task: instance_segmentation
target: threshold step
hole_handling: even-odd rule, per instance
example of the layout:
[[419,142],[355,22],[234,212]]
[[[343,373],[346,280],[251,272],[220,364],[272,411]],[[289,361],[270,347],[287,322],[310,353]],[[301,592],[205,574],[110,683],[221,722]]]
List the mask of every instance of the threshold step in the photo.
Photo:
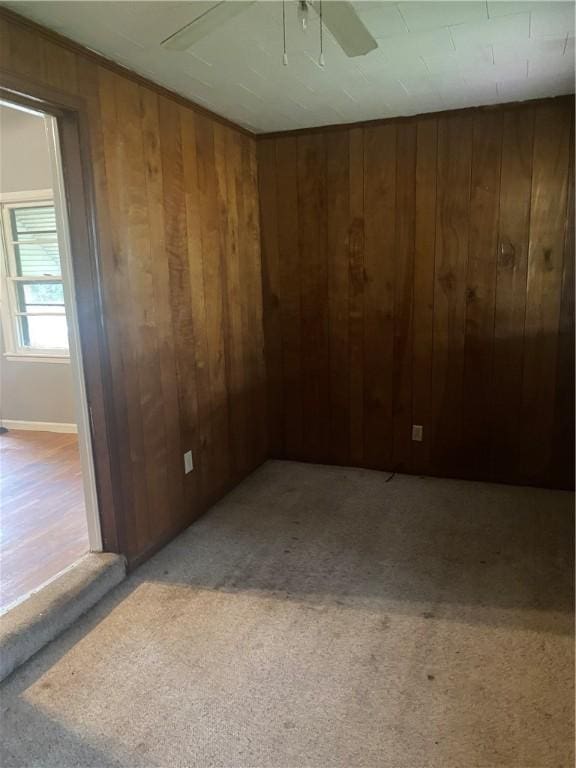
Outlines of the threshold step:
[[125,578],[126,572],[125,559],[120,555],[105,553],[89,553],[26,599],[7,609],[0,618],[0,682],[47,644],[61,634],[101,599],[106,594]]

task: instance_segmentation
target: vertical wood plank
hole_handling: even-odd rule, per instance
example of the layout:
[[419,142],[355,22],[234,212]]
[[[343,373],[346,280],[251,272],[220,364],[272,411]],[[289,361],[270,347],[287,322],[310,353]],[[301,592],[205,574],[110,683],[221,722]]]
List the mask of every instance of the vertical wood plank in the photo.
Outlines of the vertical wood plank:
[[415,230],[415,204],[416,149],[417,127],[414,121],[398,131],[396,158],[396,214],[393,329],[393,385],[392,390],[393,406],[392,410],[393,444],[392,466],[395,471],[407,471],[411,470],[412,379],[413,297]]
[[502,113],[487,113],[476,114],[473,119],[473,133],[470,212],[470,236],[466,286],[465,344],[463,390],[463,449],[466,454],[465,474],[472,477],[489,475],[492,437],[496,425],[493,420],[492,404],[494,393],[493,363],[495,298],[497,259],[502,136]]
[[365,203],[364,194],[365,152],[364,147],[365,133],[363,128],[352,128],[349,134],[349,154],[350,216],[348,240],[349,288],[349,380],[350,402],[350,459],[353,464],[361,465],[364,460],[364,299],[365,241]]
[[259,184],[262,242],[262,265],[264,304],[264,323],[267,369],[268,397],[267,396],[268,409],[267,414],[271,456],[282,459],[284,453],[283,414],[284,410],[282,381],[284,377],[282,355],[283,346],[281,309],[282,299],[282,288],[280,278],[279,246],[277,221],[278,212],[276,154],[276,143],[275,138],[258,142]]
[[297,140],[291,137],[276,141],[277,194],[281,204],[278,208],[278,218],[277,222],[279,243],[278,250],[281,290],[281,313],[283,346],[284,410],[284,450],[287,457],[301,458],[303,454],[303,418],[301,392],[302,388],[302,365],[300,332],[301,322],[301,303],[300,288],[301,264],[298,235],[299,228],[298,207]]
[[425,473],[429,471],[432,419],[432,377],[435,252],[436,218],[437,120],[426,119],[417,123],[416,195],[415,228],[414,285],[413,316],[412,423],[423,427],[423,441],[412,443],[412,468],[414,472]]
[[521,460],[520,441],[522,372],[523,366],[527,267],[531,194],[534,110],[504,112],[499,214],[499,229],[495,305],[493,368],[493,425],[490,476],[497,480],[513,481],[520,478]]
[[[184,304],[180,295],[171,296],[170,289],[169,266],[179,248],[178,229],[174,227],[174,219],[178,220],[178,195],[181,183],[181,165],[166,169],[168,181],[164,189],[161,149],[158,97],[146,89],[140,89],[142,125],[143,148],[147,161],[145,165],[147,202],[150,240],[150,261],[148,266],[152,280],[153,302],[148,311],[153,312],[157,336],[155,350],[160,362],[160,388],[155,440],[158,479],[162,499],[166,499],[175,515],[181,508],[184,514],[182,499],[182,451],[186,443],[182,441],[180,425],[186,403],[179,402],[175,345],[186,328],[179,320],[178,314]],[[154,539],[163,537],[180,518],[154,513],[150,517],[151,532]],[[178,323],[173,327],[172,297]],[[175,137],[165,134],[163,146]],[[179,141],[174,146],[175,155],[179,148]]]
[[[125,287],[128,299],[128,322],[130,330],[130,364],[134,371],[133,420],[131,427],[132,448],[140,463],[137,483],[142,486],[142,505],[139,511],[139,550],[146,551],[154,541],[154,509],[163,509],[164,501],[163,472],[166,459],[163,423],[162,392],[159,367],[156,362],[159,352],[156,331],[155,285],[146,182],[140,98],[140,86],[119,77],[114,84],[121,146],[120,161],[121,175],[120,207],[114,224],[124,231],[124,249],[121,256],[126,262],[128,283]],[[179,510],[170,510],[170,517],[174,522]]]
[[241,139],[237,134],[227,129],[225,133],[226,151],[228,251],[227,260],[228,341],[230,368],[229,377],[229,394],[230,420],[234,470],[235,476],[242,476],[252,468],[249,458],[249,442],[248,437],[251,427],[249,401],[248,397],[250,380],[246,373],[245,342],[243,334],[241,308],[244,298],[242,287],[242,273],[240,257],[240,233],[242,228],[241,211],[239,199],[242,195],[242,160]]
[[17,25],[8,24],[7,33],[5,41],[5,50],[7,54],[7,68],[21,76],[28,77],[32,80],[38,82],[42,81],[43,69],[43,40],[39,39],[33,31]]
[[245,295],[247,300],[242,303],[248,339],[247,350],[248,372],[251,384],[251,434],[253,438],[253,452],[251,456],[251,469],[260,464],[267,455],[266,394],[266,375],[264,355],[263,316],[262,300],[262,283],[257,182],[257,164],[255,141],[241,137],[243,172],[242,196],[244,207],[244,222],[243,226],[245,257],[244,265],[245,277]]
[[11,53],[11,29],[12,25],[4,18],[0,18],[0,67],[8,71],[12,68]]
[[572,114],[569,167],[569,185],[567,215],[565,231],[564,255],[556,379],[556,391],[554,425],[552,440],[552,457],[547,479],[554,487],[574,489],[575,457],[574,426],[575,420],[575,348],[574,344],[575,332],[574,294],[575,278],[575,236],[574,121]]
[[220,236],[214,146],[214,124],[206,118],[198,116],[195,120],[196,128],[198,175],[198,188],[200,193],[202,254],[206,313],[206,328],[208,344],[208,362],[211,396],[209,418],[212,424],[212,443],[207,446],[206,459],[210,498],[218,496],[226,488],[231,474],[228,402],[224,346],[224,327]]
[[144,439],[142,422],[139,411],[141,402],[137,353],[138,343],[135,337],[133,305],[140,309],[131,280],[130,255],[134,246],[131,232],[125,212],[128,206],[126,199],[127,193],[125,159],[126,135],[122,127],[124,116],[119,108],[118,92],[121,88],[118,77],[107,70],[99,69],[99,81],[106,173],[110,198],[110,225],[114,272],[108,272],[107,279],[115,284],[113,297],[115,313],[107,319],[109,339],[118,336],[117,358],[113,376],[115,390],[125,389],[125,414],[119,414],[121,419],[125,418],[126,440],[122,453],[124,460],[122,466],[123,488],[131,488],[131,506],[125,508],[128,535],[127,554],[133,556],[146,549],[149,543],[148,518],[148,494],[145,471]]
[[567,207],[570,128],[570,110],[563,106],[550,105],[537,110],[535,121],[527,291],[522,398],[522,444],[524,448],[523,469],[527,480],[534,482],[545,482],[551,455],[551,440],[553,425],[564,247],[565,225]]
[[303,380],[302,394],[304,425],[304,456],[311,460],[327,460],[329,441],[329,384],[328,380],[329,362],[328,333],[328,282],[324,249],[325,245],[324,227],[325,221],[325,155],[324,138],[317,134],[298,137],[299,229],[299,239],[303,268],[301,274],[301,345],[303,366],[307,373]]
[[366,128],[365,133],[364,162],[364,206],[365,228],[364,283],[364,460],[366,466],[381,469],[391,469],[393,460],[394,312],[394,292],[396,264],[395,255],[396,213],[396,150],[397,130],[395,124]]
[[199,477],[200,492],[203,504],[210,496],[213,470],[210,465],[210,451],[213,444],[211,413],[211,395],[203,261],[202,254],[202,219],[201,200],[198,185],[198,171],[195,115],[191,110],[181,109],[180,116],[183,174],[183,185],[187,242],[186,247],[188,265],[182,269],[188,272],[188,290],[191,328],[184,327],[184,348],[179,355],[179,364],[182,368],[182,385],[189,411],[185,411],[184,439],[194,446],[194,461]]
[[347,375],[349,352],[348,338],[349,332],[349,276],[347,242],[349,223],[350,188],[349,159],[349,132],[339,131],[326,136],[326,252],[328,275],[328,284],[330,392],[330,427],[329,457],[332,462],[345,465],[349,463],[350,433],[349,382]]
[[433,468],[436,473],[457,476],[461,474],[463,458],[460,452],[462,421],[462,384],[464,356],[466,267],[468,258],[470,178],[472,134],[470,117],[442,117],[438,122],[438,168],[437,191],[436,263],[434,306],[433,420]]
[[237,413],[233,406],[234,393],[232,392],[234,363],[230,340],[230,303],[229,264],[231,260],[233,229],[231,225],[231,213],[228,200],[227,149],[225,127],[216,123],[213,128],[214,161],[217,221],[219,240],[219,258],[220,262],[219,289],[222,296],[221,314],[223,349],[225,391],[229,454],[229,482],[235,475],[237,462],[239,461],[239,447],[235,441],[235,418]]
[[[113,391],[113,420],[118,430],[120,466],[113,469],[122,480],[120,490],[116,494],[111,488],[105,497],[99,496],[100,509],[115,510],[118,519],[109,521],[108,527],[117,530],[117,540],[108,542],[104,541],[104,546],[112,551],[126,551],[128,516],[126,511],[133,508],[133,497],[131,473],[129,466],[128,429],[126,395],[123,385],[121,344],[122,336],[121,331],[107,335],[106,344],[109,360],[101,360],[101,378],[98,382],[98,391],[90,403],[96,423],[103,423],[107,415],[98,410],[98,403],[103,403],[105,382],[110,381]],[[78,56],[77,63],[78,90],[86,94],[86,112],[90,142],[93,190],[98,226],[97,239],[97,264],[101,274],[114,274],[115,254],[112,242],[109,208],[112,197],[107,178],[103,130],[104,117],[101,108],[99,69],[93,62]],[[102,282],[101,300],[104,317],[113,323],[118,287],[116,280]],[[98,460],[97,454],[107,450],[99,441],[94,441],[93,448],[97,465],[108,459],[103,456]],[[114,509],[115,499],[121,498],[121,509]],[[115,105],[110,116],[115,123]],[[82,308],[78,306],[79,319],[82,317]],[[118,380],[113,376],[114,372],[120,372]]]
[[75,93],[78,92],[78,84],[76,58],[75,54],[56,44],[48,40],[42,40],[42,72],[43,80],[52,87],[61,90]]

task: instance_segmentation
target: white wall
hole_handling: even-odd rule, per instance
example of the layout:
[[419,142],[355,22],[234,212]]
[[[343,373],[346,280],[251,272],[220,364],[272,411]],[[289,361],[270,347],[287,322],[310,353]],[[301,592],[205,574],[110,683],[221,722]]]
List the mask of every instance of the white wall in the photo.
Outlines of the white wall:
[[[4,355],[4,341],[0,339],[0,417],[4,420],[75,423],[76,419],[74,394],[71,367],[69,363],[60,363],[8,361]],[[0,193],[47,189],[52,187],[49,153],[43,119],[23,112],[0,106]]]
[[25,191],[39,189],[48,189],[52,187],[49,153],[43,119],[20,111],[0,106],[0,192]]

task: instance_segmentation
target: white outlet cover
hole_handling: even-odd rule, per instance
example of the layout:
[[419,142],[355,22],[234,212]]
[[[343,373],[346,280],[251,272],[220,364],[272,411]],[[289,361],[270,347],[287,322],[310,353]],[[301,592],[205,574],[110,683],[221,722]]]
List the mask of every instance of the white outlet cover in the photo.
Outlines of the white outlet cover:
[[193,462],[192,451],[187,451],[184,455],[184,462],[185,474],[190,473],[193,469]]
[[421,442],[423,439],[423,426],[421,425],[413,425],[412,428],[412,440],[414,441]]

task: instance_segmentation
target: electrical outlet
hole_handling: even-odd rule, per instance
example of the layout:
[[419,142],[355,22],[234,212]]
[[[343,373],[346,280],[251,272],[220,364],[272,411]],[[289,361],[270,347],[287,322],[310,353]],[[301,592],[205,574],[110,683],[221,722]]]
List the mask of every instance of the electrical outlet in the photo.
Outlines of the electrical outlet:
[[422,442],[423,438],[423,426],[421,425],[412,425],[412,441]]
[[190,450],[184,454],[184,464],[185,474],[189,473],[194,469],[193,462],[192,451]]

